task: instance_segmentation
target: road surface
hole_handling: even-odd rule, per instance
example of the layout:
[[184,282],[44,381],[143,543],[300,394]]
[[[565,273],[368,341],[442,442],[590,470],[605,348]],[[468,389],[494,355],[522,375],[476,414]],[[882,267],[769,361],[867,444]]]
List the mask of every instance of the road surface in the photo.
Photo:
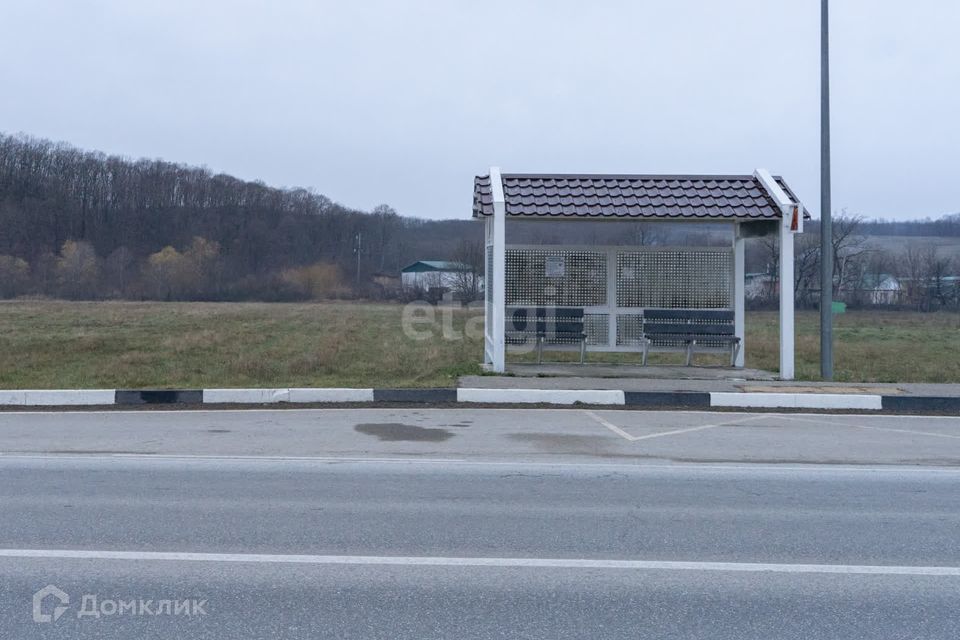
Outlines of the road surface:
[[[595,411],[590,410],[362,410],[0,414],[0,638],[960,638],[960,419]],[[39,606],[50,622],[34,622],[32,595],[49,584],[70,599],[62,604],[51,594]]]

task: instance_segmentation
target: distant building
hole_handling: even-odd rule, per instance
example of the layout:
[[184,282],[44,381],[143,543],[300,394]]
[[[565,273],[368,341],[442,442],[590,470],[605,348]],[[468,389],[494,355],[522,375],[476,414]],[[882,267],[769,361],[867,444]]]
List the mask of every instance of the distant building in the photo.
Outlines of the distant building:
[[455,287],[463,273],[471,272],[472,268],[466,264],[450,261],[441,261],[426,260],[415,262],[402,269],[401,274],[402,285],[405,289],[409,288],[420,289],[427,291],[434,289],[441,289],[447,291]]
[[402,288],[407,291],[418,291],[426,294],[427,300],[449,302],[460,300],[473,301],[483,290],[483,275],[467,264],[451,261],[417,261],[401,270]]
[[779,291],[778,282],[776,276],[761,272],[745,273],[745,287],[744,291],[746,299],[751,300],[763,300],[777,296]]
[[876,305],[891,305],[900,303],[900,298],[902,289],[900,281],[894,276],[890,274],[864,274],[861,284],[861,291],[865,296],[869,304]]

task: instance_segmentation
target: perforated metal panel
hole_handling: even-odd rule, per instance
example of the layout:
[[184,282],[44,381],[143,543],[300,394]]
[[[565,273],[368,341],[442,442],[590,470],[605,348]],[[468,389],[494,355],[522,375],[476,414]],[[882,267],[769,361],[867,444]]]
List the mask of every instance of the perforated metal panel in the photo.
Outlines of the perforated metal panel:
[[617,314],[617,331],[616,342],[617,346],[636,346],[640,344],[643,334],[643,319],[641,314]]
[[586,344],[589,346],[607,345],[609,340],[609,314],[584,314],[584,332],[586,335]]
[[713,250],[617,252],[617,306],[625,308],[731,308],[732,254],[727,250]]
[[579,250],[555,249],[533,249],[524,248],[506,250],[506,304],[513,305],[575,306],[579,307],[605,305],[607,301],[607,266],[605,253]]
[[487,302],[485,306],[485,325],[489,333],[493,323],[493,306],[492,302],[493,298],[493,246],[486,246],[486,260],[485,283],[486,298]]
[[[729,248],[645,248],[538,245],[508,245],[506,249],[505,297],[508,307],[578,307],[584,310],[584,328],[589,348],[598,351],[636,351],[643,343],[644,311],[651,308],[670,309],[732,309],[733,255]],[[488,288],[492,291],[492,254],[488,251]],[[491,321],[491,309],[487,309],[487,319]]]

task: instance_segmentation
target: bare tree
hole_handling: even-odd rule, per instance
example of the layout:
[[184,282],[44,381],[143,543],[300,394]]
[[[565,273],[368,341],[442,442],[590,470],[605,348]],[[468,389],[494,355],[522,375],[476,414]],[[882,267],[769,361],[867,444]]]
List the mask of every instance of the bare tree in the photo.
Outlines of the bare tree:
[[768,284],[764,289],[762,297],[766,303],[771,303],[775,301],[778,296],[779,286],[779,242],[776,235],[769,235],[761,237],[761,244],[764,249],[766,259],[764,272],[765,272]]
[[865,272],[872,287],[879,289],[884,285],[884,279],[891,274],[894,269],[895,264],[888,252],[881,249],[873,249],[866,261]]
[[104,285],[111,290],[110,295],[115,295],[119,297],[124,297],[128,294],[136,276],[136,258],[126,247],[122,246],[114,250],[105,260],[103,269]]
[[[794,236],[794,288],[796,301],[801,304],[812,304],[815,292],[819,290],[819,261],[820,251],[818,234],[807,233],[802,235]],[[768,303],[773,301],[777,298],[779,289],[779,241],[776,235],[762,237],[761,242],[766,258],[766,273],[769,284],[765,289],[763,296]]]
[[928,297],[930,301],[931,307],[947,308],[952,305],[955,289],[949,286],[947,278],[951,276],[952,260],[951,256],[941,255],[935,247],[927,253],[928,264],[927,269],[929,281],[929,288]]
[[[859,288],[863,261],[870,251],[866,237],[858,233],[863,217],[843,215],[835,218],[832,250],[834,259],[833,285],[835,294],[842,290],[855,290]],[[794,237],[794,282],[797,301],[802,304],[815,304],[815,295],[819,290],[820,251],[819,232],[815,233],[808,232]],[[767,272],[775,284],[778,277],[779,241],[775,235],[763,237],[762,242],[768,261]]]
[[26,293],[29,285],[30,271],[28,263],[23,259],[7,255],[0,255],[0,298],[9,298]]
[[800,304],[813,304],[816,292],[818,292],[820,287],[819,279],[820,265],[820,249],[819,234],[802,234],[796,238],[794,251],[795,261],[794,277],[795,281],[795,294]]
[[375,231],[373,238],[375,258],[377,262],[377,271],[383,271],[387,263],[391,242],[400,225],[400,219],[395,210],[386,204],[381,204],[374,208],[370,215],[376,220]]
[[864,220],[860,215],[849,215],[845,212],[833,220],[832,244],[833,248],[833,276],[834,294],[843,289],[859,289],[860,283],[857,279],[859,275],[859,264],[870,251],[867,238],[859,232]]
[[97,287],[100,271],[100,262],[92,245],[86,241],[79,241],[67,240],[63,245],[57,264],[58,274],[63,294],[68,298],[79,299],[93,296]]
[[461,269],[455,272],[452,290],[456,293],[462,304],[466,305],[480,298],[484,269],[484,247],[482,243],[477,241],[462,240],[454,254],[455,261],[460,264]]
[[907,247],[900,260],[898,274],[902,286],[905,290],[908,303],[918,310],[925,310],[929,309],[928,293],[931,287],[931,278],[930,267],[935,261],[936,248],[929,244],[922,244],[918,242],[911,242]]

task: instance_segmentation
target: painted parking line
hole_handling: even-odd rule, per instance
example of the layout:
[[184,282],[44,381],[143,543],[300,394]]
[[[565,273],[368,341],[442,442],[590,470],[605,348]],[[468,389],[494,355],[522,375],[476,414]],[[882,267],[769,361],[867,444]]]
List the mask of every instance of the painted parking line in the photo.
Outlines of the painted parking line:
[[635,440],[643,440],[666,436],[675,435],[727,426],[737,426],[743,423],[759,420],[766,418],[763,414],[758,416],[754,416],[693,427],[674,430],[641,436],[634,437]]
[[638,441],[711,429],[724,426],[734,426],[744,423],[763,419],[770,416],[767,414],[755,415],[737,419],[661,432],[639,436],[632,435],[620,427],[589,410],[583,412],[595,421],[626,440],[631,441]]
[[622,438],[629,441],[634,441],[639,438],[630,434],[611,422],[601,417],[594,412],[589,410],[583,410],[585,414],[596,422],[603,426]]
[[888,427],[871,426],[853,423],[825,420],[818,420],[808,419],[787,415],[776,414],[780,417],[791,421],[830,426],[841,426],[866,430],[871,430],[891,432],[919,435],[952,439],[960,439],[960,435],[939,433],[907,429]]

